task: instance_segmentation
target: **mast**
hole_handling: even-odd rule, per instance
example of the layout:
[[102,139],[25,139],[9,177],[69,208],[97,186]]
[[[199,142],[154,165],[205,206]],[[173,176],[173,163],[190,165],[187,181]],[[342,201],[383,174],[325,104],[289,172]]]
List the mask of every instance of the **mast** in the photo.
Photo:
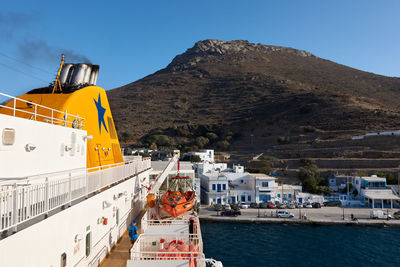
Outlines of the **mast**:
[[61,62],[56,78],[56,80],[55,80],[53,88],[52,93],[53,94],[59,90],[60,93],[62,93],[62,90],[60,80],[59,81],[61,71],[64,64],[64,54],[62,54],[61,57]]

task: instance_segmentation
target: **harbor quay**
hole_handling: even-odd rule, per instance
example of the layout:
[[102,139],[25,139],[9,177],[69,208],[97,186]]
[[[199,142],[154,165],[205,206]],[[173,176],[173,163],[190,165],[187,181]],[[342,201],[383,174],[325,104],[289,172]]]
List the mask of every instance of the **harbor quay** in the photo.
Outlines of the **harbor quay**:
[[[278,218],[275,213],[280,209],[254,209],[250,208],[246,209],[241,209],[241,215],[236,217],[226,216],[221,216],[219,212],[215,211],[213,207],[205,206],[201,206],[199,217],[201,221],[214,222],[250,223],[302,224],[321,225],[347,225],[370,226],[387,226],[400,227],[400,220],[394,218],[389,220],[383,219],[374,219],[370,218],[370,213],[373,209],[363,208],[351,208],[333,207],[285,209],[289,212],[294,214],[294,218]],[[384,209],[383,211],[392,214],[399,209]]]

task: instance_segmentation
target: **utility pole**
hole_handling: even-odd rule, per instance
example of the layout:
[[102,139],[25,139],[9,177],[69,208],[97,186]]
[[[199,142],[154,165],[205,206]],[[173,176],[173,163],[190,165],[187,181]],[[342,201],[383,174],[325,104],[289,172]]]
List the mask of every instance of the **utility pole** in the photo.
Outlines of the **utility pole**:
[[342,219],[345,220],[344,210],[344,206],[342,206],[343,212]]
[[302,219],[301,216],[301,204],[299,207],[299,219],[301,220]]

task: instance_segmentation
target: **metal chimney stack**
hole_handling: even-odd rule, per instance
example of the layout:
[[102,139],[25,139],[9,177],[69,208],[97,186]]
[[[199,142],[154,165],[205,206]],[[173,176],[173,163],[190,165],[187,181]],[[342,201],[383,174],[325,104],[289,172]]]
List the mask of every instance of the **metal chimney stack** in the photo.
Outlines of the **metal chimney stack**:
[[96,85],[99,72],[99,65],[95,65],[84,63],[75,64],[71,63],[65,63],[62,69],[60,76],[60,81],[62,85],[69,86],[94,86]]

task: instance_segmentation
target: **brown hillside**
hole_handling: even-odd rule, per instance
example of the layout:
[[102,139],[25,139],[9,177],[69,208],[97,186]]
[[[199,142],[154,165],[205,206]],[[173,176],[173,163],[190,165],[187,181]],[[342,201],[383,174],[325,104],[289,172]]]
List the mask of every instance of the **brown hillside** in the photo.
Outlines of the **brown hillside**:
[[130,84],[108,91],[109,98],[115,121],[120,137],[127,143],[156,143],[160,146],[174,146],[182,148],[209,146],[240,151],[264,152],[277,144],[277,137],[290,137],[279,139],[280,143],[312,144],[316,138],[348,138],[350,134],[363,133],[369,131],[400,128],[400,78],[392,78],[361,71],[319,58],[307,52],[289,48],[250,43],[246,41],[232,41],[206,40],[198,42],[184,53],[175,57],[167,67],[153,74]]

